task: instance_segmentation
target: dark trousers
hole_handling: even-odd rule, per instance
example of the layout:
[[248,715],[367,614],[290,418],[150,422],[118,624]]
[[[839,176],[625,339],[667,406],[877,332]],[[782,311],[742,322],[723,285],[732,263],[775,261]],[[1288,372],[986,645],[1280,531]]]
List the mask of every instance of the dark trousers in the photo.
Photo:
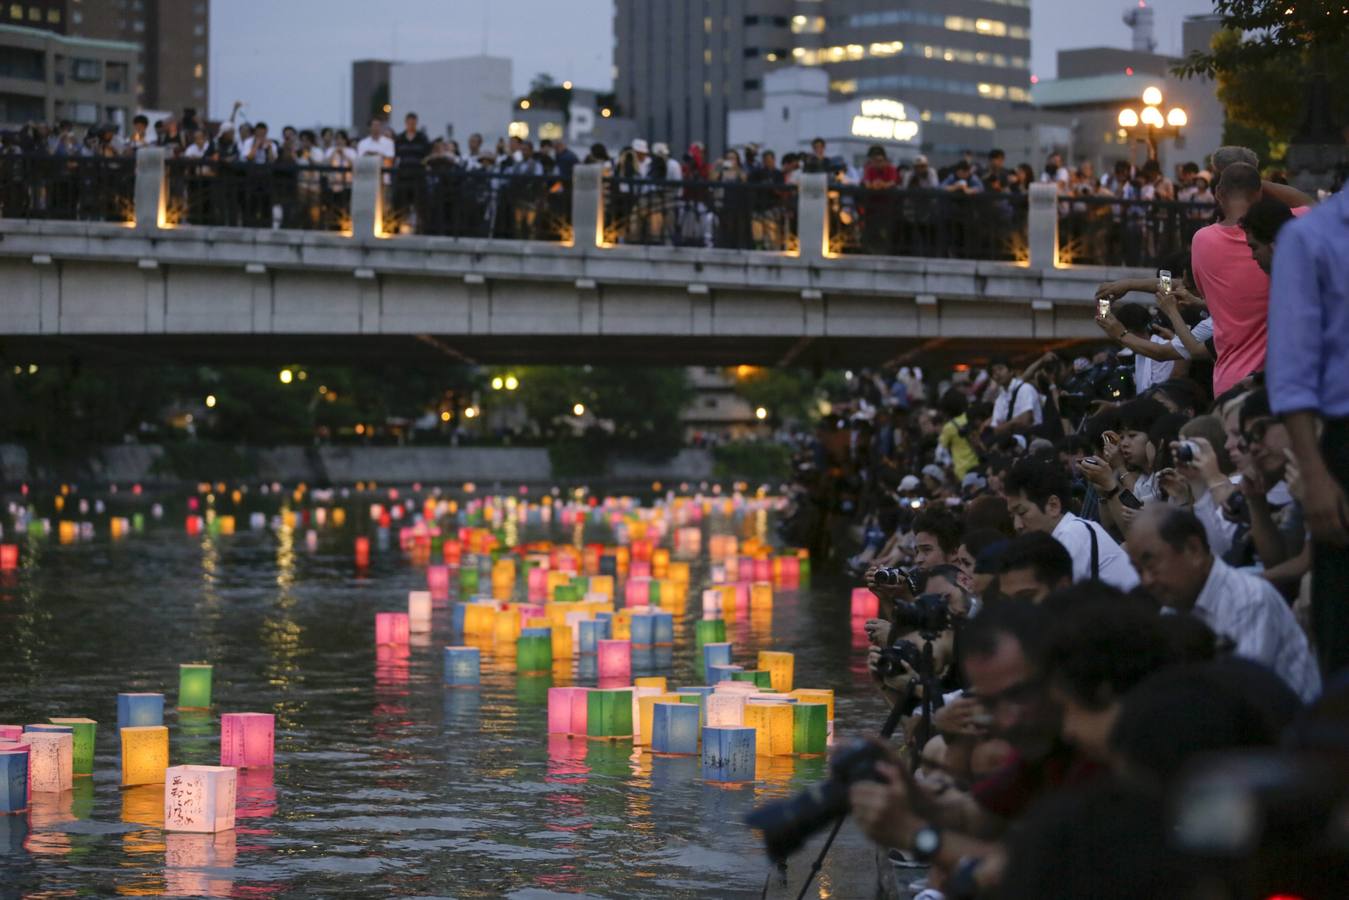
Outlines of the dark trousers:
[[[1317,543],[1313,550],[1312,627],[1323,674],[1327,677],[1349,666],[1349,548],[1340,548]],[[1332,474],[1345,490],[1349,492],[1349,419],[1327,421],[1322,442],[1322,453]]]

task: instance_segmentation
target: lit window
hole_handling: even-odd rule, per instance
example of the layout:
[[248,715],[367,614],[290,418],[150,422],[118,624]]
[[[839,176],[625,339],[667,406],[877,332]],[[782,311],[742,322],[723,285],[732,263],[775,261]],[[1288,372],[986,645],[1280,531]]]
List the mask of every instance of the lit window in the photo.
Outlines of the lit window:
[[705,81],[703,84],[703,92],[706,97],[710,97],[712,93],[712,85],[710,81]]
[[28,10],[28,19],[33,22],[41,22],[42,18],[42,10],[37,7],[30,7]]
[[710,66],[712,63],[712,50],[708,49],[703,50],[703,55],[704,65]]
[[193,68],[193,74],[194,78],[201,79],[204,74],[204,66],[200,63],[196,63]]
[[47,12],[47,22],[54,25],[60,23],[62,18],[61,10],[55,9],[49,9]]
[[846,48],[846,52],[848,60],[860,60],[864,58],[865,54],[865,48],[859,44],[849,44]]
[[703,21],[705,33],[711,33],[712,29],[712,19],[709,17],[705,17]]
[[17,20],[22,20],[24,12],[22,5],[17,3],[10,6],[10,17]]
[[857,92],[858,88],[858,83],[856,79],[833,81],[830,84],[830,91],[841,94],[853,94]]

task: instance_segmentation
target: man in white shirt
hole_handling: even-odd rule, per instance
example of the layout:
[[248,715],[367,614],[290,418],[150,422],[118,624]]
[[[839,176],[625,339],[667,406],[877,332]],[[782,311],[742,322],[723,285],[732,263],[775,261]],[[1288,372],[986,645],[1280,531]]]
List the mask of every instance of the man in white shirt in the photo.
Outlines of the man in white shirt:
[[1072,559],[1073,582],[1097,579],[1126,592],[1138,585],[1139,578],[1123,549],[1099,524],[1076,516],[1067,509],[1072,487],[1066,469],[1057,463],[1042,459],[1031,458],[1018,461],[1009,472],[1004,488],[1014,526],[1019,534],[1041,532],[1049,534],[1065,548]]
[[1164,504],[1143,509],[1128,532],[1128,551],[1142,577],[1142,585],[1170,610],[1194,615],[1210,626],[1220,637],[1233,641],[1235,654],[1271,668],[1305,703],[1317,698],[1321,689],[1320,675],[1306,637],[1280,593],[1267,581],[1229,566],[1211,554],[1203,524],[1190,512]]
[[376,117],[371,119],[368,135],[360,140],[357,145],[356,150],[358,156],[366,156],[373,155],[381,157],[386,165],[390,165],[395,155],[395,145],[393,139],[388,135],[382,119]]
[[668,145],[663,142],[656,142],[652,147],[654,155],[664,160],[666,168],[665,181],[682,181],[683,177],[681,165],[679,161],[671,157]]
[[1009,362],[1005,358],[995,357],[990,365],[990,377],[1001,388],[994,402],[993,415],[990,423],[997,434],[1015,433],[1026,434],[1043,422],[1042,401],[1036,386],[1013,376]]
[[239,157],[241,161],[263,164],[275,162],[277,154],[276,144],[268,138],[268,125],[264,122],[258,122],[253,126],[251,134],[241,143]]
[[210,146],[208,137],[205,131],[201,129],[197,129],[193,135],[193,141],[188,145],[183,154],[186,159],[200,159],[210,153]]

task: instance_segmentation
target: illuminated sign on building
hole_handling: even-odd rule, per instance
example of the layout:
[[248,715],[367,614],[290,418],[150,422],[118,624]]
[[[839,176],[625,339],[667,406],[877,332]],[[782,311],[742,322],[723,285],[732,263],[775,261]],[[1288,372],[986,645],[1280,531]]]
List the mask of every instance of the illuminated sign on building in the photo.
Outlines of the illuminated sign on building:
[[852,117],[851,134],[856,137],[904,143],[916,143],[921,123],[908,119],[904,103],[892,99],[876,98],[860,101],[860,112]]

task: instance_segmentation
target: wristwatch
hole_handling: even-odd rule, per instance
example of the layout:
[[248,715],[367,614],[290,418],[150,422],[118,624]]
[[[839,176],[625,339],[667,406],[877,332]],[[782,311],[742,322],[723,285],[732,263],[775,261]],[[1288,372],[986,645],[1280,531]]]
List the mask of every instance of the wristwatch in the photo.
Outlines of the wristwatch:
[[913,841],[913,854],[920,862],[929,863],[933,861],[940,850],[942,845],[942,838],[940,830],[930,825],[925,825],[915,833]]
[[1115,487],[1109,491],[1101,494],[1101,500],[1108,501],[1112,499],[1122,490],[1123,486],[1118,480]]

